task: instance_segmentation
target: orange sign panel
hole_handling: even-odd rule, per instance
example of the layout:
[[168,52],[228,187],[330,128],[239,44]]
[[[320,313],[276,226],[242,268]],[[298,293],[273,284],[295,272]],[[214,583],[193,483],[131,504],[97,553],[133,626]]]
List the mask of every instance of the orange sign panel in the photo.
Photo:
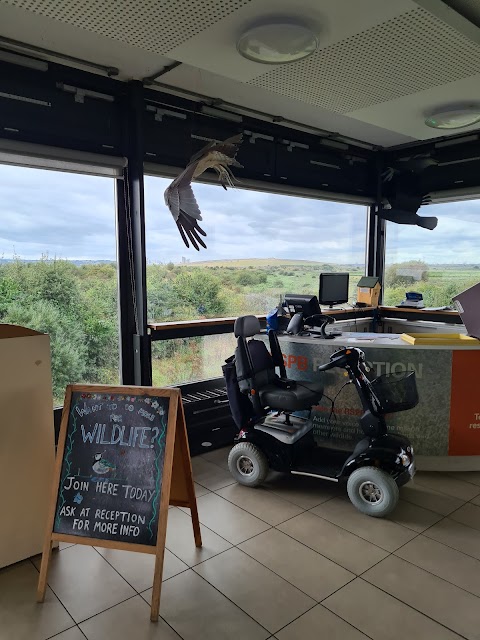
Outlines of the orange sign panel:
[[471,351],[455,350],[452,354],[452,372],[449,447],[449,455],[480,455],[480,351]]

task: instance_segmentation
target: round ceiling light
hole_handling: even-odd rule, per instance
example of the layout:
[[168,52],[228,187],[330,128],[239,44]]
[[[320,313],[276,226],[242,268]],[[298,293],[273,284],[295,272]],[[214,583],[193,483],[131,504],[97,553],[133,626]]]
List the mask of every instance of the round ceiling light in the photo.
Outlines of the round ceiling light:
[[457,129],[470,126],[480,121],[480,107],[474,106],[470,106],[468,107],[451,109],[439,111],[431,115],[425,119],[425,124],[430,127],[440,129]]
[[237,50],[244,57],[255,62],[272,65],[289,63],[303,59],[315,52],[318,45],[317,37],[312,30],[304,25],[292,21],[280,20],[253,26],[241,35],[237,43]]

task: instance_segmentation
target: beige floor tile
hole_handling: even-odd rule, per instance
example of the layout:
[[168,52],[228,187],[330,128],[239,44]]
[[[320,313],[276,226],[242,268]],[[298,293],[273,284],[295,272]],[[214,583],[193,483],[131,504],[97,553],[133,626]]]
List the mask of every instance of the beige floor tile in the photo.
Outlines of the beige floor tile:
[[85,637],[78,627],[72,627],[72,628],[57,635],[50,640],[85,640]]
[[276,632],[315,605],[315,601],[274,573],[238,549],[231,549],[223,554],[215,557],[197,566],[194,570],[225,595],[255,620],[272,633]]
[[366,570],[388,555],[386,551],[343,529],[311,513],[304,513],[278,526],[280,530],[354,573],[359,574]]
[[458,472],[445,474],[455,479],[460,481],[467,482],[480,486],[480,471],[475,471],[471,472]]
[[356,576],[323,556],[276,529],[272,529],[241,544],[240,549],[279,575],[315,600],[320,601],[344,585]]
[[476,505],[479,506],[480,506],[480,496],[478,496],[471,500],[471,503]]
[[[112,549],[96,548],[96,549],[136,591],[140,592],[150,588],[153,584],[153,579],[155,560],[155,556],[147,554]],[[168,549],[165,549],[163,572],[163,581],[187,569],[188,566],[171,553]]]
[[141,596],[136,596],[87,620],[79,625],[88,640],[180,640],[179,636],[175,633],[161,617],[157,623],[150,622],[150,607]]
[[470,527],[480,530],[480,507],[472,504],[465,504],[456,511],[452,513],[449,517],[454,520]]
[[0,570],[0,640],[44,640],[75,625],[74,621],[50,589],[47,589],[45,601],[41,604],[36,602],[36,593],[39,574],[31,562],[28,560]]
[[389,520],[370,517],[361,513],[348,501],[342,499],[336,498],[318,506],[311,510],[311,512],[384,549],[391,552],[398,548],[416,536],[415,532]]
[[189,566],[193,566],[231,547],[231,544],[206,527],[201,525],[202,543],[202,548],[195,547],[191,516],[179,509],[175,508],[169,510],[167,525],[166,547],[177,557],[182,561]]
[[195,482],[194,481],[195,494],[197,498],[210,492],[209,491],[209,490]]
[[284,499],[261,487],[253,488],[247,487],[237,484],[233,484],[216,491],[217,494],[271,525],[276,525],[297,515],[304,511],[302,508]]
[[424,535],[446,545],[462,552],[475,558],[480,559],[480,532],[470,527],[454,521],[449,518],[446,518],[424,532]]
[[472,484],[452,477],[444,473],[432,472],[418,472],[415,476],[415,484],[422,485],[451,496],[466,501],[470,500],[480,494],[480,487]]
[[[163,584],[161,597],[160,614],[175,630],[183,640],[239,640],[239,638],[248,638],[248,640],[266,640],[271,634],[267,631],[216,589],[192,570],[190,570],[172,578]],[[141,595],[150,603],[152,589]]]
[[202,454],[201,457],[209,462],[216,464],[224,469],[228,471],[228,456],[230,451],[232,447],[229,446]]
[[201,497],[197,501],[200,522],[226,540],[233,544],[237,544],[270,528],[270,526],[264,522],[228,501],[215,494],[211,493]]
[[322,637],[326,640],[368,640],[367,636],[362,633],[340,618],[324,607],[320,603],[318,605],[306,613],[276,634],[277,640],[320,640]]
[[473,595],[395,556],[390,556],[364,574],[363,578],[388,593],[459,634],[471,640],[478,640],[480,624],[480,599]]
[[400,497],[404,500],[435,512],[441,515],[446,516],[457,509],[464,504],[463,500],[439,492],[420,484],[410,482],[405,486],[400,489]]
[[224,469],[213,463],[209,462],[202,457],[197,456],[192,459],[192,464],[193,474],[195,482],[212,491],[219,489],[235,482],[235,481],[229,471]]
[[443,516],[428,509],[423,508],[404,500],[399,500],[394,512],[387,516],[388,519],[398,523],[418,533],[420,533],[424,531],[440,520],[441,520]]
[[58,544],[58,548],[60,551],[65,549],[69,547],[74,545],[74,543],[60,542]]
[[76,622],[82,621],[134,595],[135,591],[92,547],[76,545],[52,556],[48,579],[48,583]]
[[345,495],[345,490],[333,483],[313,478],[272,472],[267,479],[263,486],[284,499],[294,503],[304,509],[310,509],[336,496]]
[[461,640],[459,636],[439,624],[361,579],[356,579],[325,600],[322,604],[374,640],[403,640],[407,638],[422,640]]
[[419,536],[397,551],[396,555],[442,578],[475,595],[480,597],[480,561],[424,536]]

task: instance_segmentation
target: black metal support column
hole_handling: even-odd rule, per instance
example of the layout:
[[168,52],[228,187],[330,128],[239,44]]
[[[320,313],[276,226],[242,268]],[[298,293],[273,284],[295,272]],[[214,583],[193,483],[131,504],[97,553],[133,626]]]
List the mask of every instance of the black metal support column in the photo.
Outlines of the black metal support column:
[[386,222],[378,218],[377,213],[381,206],[382,196],[382,179],[381,175],[383,162],[379,151],[378,154],[376,170],[377,176],[377,185],[376,202],[369,207],[367,225],[367,239],[366,274],[370,276],[375,276],[379,277],[382,285],[382,290],[380,302],[383,296],[383,291],[385,263]]
[[365,267],[367,276],[375,276],[375,258],[377,234],[376,226],[377,228],[376,208],[375,204],[368,207],[367,222],[366,256],[366,262]]
[[144,104],[142,83],[133,80],[128,87],[128,98],[125,107],[126,153],[128,161],[123,180],[117,180],[116,186],[117,204],[117,239],[119,278],[121,377],[123,384],[152,385],[151,353],[151,344],[147,324],[145,225],[144,188],[144,175],[143,171],[144,153],[143,120]]

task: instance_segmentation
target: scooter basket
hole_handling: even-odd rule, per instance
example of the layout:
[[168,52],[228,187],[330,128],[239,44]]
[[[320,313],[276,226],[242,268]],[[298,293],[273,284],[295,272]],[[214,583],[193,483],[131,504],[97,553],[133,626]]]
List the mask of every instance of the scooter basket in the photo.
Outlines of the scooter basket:
[[373,380],[371,383],[372,390],[380,405],[380,413],[385,414],[413,409],[418,403],[419,399],[414,371],[407,371],[397,374],[384,374]]

